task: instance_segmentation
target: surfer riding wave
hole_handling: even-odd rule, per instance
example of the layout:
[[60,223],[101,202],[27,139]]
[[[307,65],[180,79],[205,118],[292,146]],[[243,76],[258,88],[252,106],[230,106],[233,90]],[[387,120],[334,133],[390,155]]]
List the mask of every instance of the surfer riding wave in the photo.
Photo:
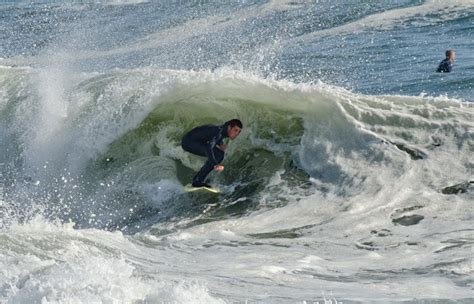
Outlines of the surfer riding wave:
[[232,119],[219,126],[215,125],[204,125],[196,127],[184,135],[181,144],[182,148],[186,151],[199,156],[207,157],[207,160],[198,172],[194,177],[192,183],[192,187],[211,187],[205,180],[208,174],[213,170],[220,172],[224,170],[224,166],[220,164],[224,158],[224,151],[227,146],[222,140],[225,138],[235,139],[240,133],[243,127],[242,122],[238,119]]

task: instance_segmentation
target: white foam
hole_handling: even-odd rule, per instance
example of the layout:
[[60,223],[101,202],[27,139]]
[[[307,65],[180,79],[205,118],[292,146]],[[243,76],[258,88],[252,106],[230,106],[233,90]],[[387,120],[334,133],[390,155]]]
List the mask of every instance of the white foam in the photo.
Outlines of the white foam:
[[[222,301],[210,295],[206,286],[193,281],[179,280],[175,283],[161,279],[159,274],[152,277],[142,274],[137,267],[143,267],[134,259],[144,254],[140,259],[146,259],[148,249],[132,243],[119,232],[112,233],[93,229],[77,231],[72,228],[72,224],[52,224],[37,216],[31,223],[13,226],[7,231],[0,232],[0,237],[5,241],[0,246],[0,283],[0,301],[7,303],[102,303],[107,302],[116,303],[141,301],[152,302],[162,301],[176,303],[223,303]],[[10,246],[8,251],[4,246]]]
[[201,303],[218,304],[222,304],[226,303],[225,301],[211,296],[208,289],[204,286],[198,283],[180,283],[168,289],[164,288],[156,294],[148,297],[146,300],[155,303],[175,303],[179,304],[196,303]]
[[[470,193],[451,196],[440,193],[440,189],[458,180],[464,181],[469,173],[470,142],[461,135],[473,129],[471,104],[443,98],[396,96],[368,96],[321,84],[300,84],[261,78],[257,75],[223,69],[213,72],[166,71],[147,68],[95,76],[80,86],[73,86],[92,108],[66,128],[56,128],[57,136],[71,137],[86,148],[100,146],[96,151],[79,150],[77,145],[65,145],[64,149],[79,158],[92,159],[112,142],[136,126],[165,99],[169,102],[188,100],[204,103],[202,99],[212,99],[212,106],[221,106],[227,111],[235,111],[226,101],[233,98],[248,101],[249,118],[255,106],[264,105],[268,111],[282,110],[304,120],[304,134],[297,146],[272,148],[270,144],[253,135],[243,135],[242,141],[263,146],[276,153],[292,152],[304,169],[312,174],[313,185],[308,188],[288,187],[280,172],[275,172],[268,187],[257,198],[263,207],[242,217],[226,218],[195,226],[199,217],[173,219],[160,225],[172,232],[162,236],[153,235],[153,229],[132,237],[91,229],[76,231],[71,224],[55,225],[42,221],[11,227],[2,237],[20,240],[29,253],[1,249],[2,279],[14,286],[0,293],[6,299],[60,301],[69,296],[79,301],[110,300],[116,287],[124,289],[118,295],[132,301],[142,299],[198,302],[215,301],[214,293],[242,301],[242,290],[248,291],[252,300],[281,299],[315,299],[314,291],[332,290],[336,298],[363,299],[414,299],[419,291],[428,299],[433,286],[439,287],[435,298],[466,298],[469,292],[453,279],[432,274],[455,271],[466,277],[471,271],[464,260],[472,253],[464,245],[449,250],[450,240],[467,238],[470,230]],[[144,183],[137,190],[158,206],[174,193],[174,181],[166,179],[156,183]],[[177,151],[171,135],[175,129],[169,127],[152,139],[164,147],[164,157],[170,157]],[[388,141],[401,142],[428,154],[428,158],[417,161]],[[87,93],[89,87],[101,81],[107,84],[95,108]],[[397,225],[391,220],[404,215],[420,215],[424,218],[419,224],[410,226]],[[137,98],[133,113],[121,112],[129,97],[149,88],[151,92]],[[137,172],[155,161],[158,155],[127,163],[134,166]],[[444,145],[434,148],[429,147],[433,133],[441,138]],[[416,272],[421,269],[430,275],[417,281]],[[114,278],[114,265],[124,274]],[[278,194],[284,198],[285,204],[278,204]],[[35,120],[30,120],[28,127],[35,128]],[[107,190],[109,180],[101,180]],[[169,168],[161,162],[156,168]],[[104,192],[97,193],[98,203]],[[77,166],[82,169],[84,165],[78,161]]]
[[102,2],[107,5],[130,5],[139,4],[148,3],[151,1],[145,0],[103,0]]
[[[438,22],[445,22],[459,18],[459,15],[466,12],[470,9],[474,9],[474,1],[470,0],[464,0],[460,1],[456,0],[441,1],[437,0],[429,0],[420,5],[393,9],[370,15],[352,22],[335,27],[307,34],[297,38],[289,40],[289,43],[294,43],[298,41],[309,41],[319,37],[350,34],[373,30],[390,30],[397,26],[404,26],[404,22],[416,23],[417,26],[424,26],[431,25]],[[436,19],[433,15],[439,13]]]

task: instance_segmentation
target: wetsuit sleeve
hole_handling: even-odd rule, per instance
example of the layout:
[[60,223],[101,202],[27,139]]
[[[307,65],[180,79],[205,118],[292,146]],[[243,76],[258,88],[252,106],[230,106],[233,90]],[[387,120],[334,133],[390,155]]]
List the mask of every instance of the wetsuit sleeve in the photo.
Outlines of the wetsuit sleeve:
[[[209,159],[214,163],[212,164],[216,165],[220,163],[217,161],[213,151],[214,147],[218,144],[217,141],[218,133],[217,131],[210,141],[208,142],[207,147],[207,152]],[[222,142],[222,140],[218,141],[221,142]]]

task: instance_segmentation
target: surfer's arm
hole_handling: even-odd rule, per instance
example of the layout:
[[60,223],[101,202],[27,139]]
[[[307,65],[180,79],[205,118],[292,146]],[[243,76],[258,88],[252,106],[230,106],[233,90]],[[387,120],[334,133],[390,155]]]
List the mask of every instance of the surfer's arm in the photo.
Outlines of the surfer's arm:
[[215,144],[211,143],[208,146],[208,156],[209,158],[214,164],[213,168],[214,170],[219,172],[224,170],[224,166],[218,163],[218,162],[215,157],[213,150]]
[[[221,147],[216,142],[218,138],[219,134],[218,133],[214,133],[212,137],[207,143],[207,151],[208,157],[213,163],[215,171],[216,169],[217,171],[216,166],[220,164],[219,163],[216,159],[215,155],[214,154],[214,147]],[[219,143],[223,144],[221,139]]]
[[215,143],[214,143],[211,141],[210,141],[207,147],[208,151],[208,158],[213,162],[213,166],[214,170],[219,172],[224,170],[224,166],[223,166],[217,161],[213,151],[213,148],[216,147]]

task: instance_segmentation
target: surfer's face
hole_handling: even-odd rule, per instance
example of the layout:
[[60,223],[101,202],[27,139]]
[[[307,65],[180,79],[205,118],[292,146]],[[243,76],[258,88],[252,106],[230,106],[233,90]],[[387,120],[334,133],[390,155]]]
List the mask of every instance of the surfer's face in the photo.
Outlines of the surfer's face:
[[242,129],[237,126],[232,127],[228,126],[227,132],[230,139],[234,139],[240,134],[241,130]]
[[453,61],[451,62],[455,61],[455,52],[454,51],[450,54],[449,59],[449,60]]

